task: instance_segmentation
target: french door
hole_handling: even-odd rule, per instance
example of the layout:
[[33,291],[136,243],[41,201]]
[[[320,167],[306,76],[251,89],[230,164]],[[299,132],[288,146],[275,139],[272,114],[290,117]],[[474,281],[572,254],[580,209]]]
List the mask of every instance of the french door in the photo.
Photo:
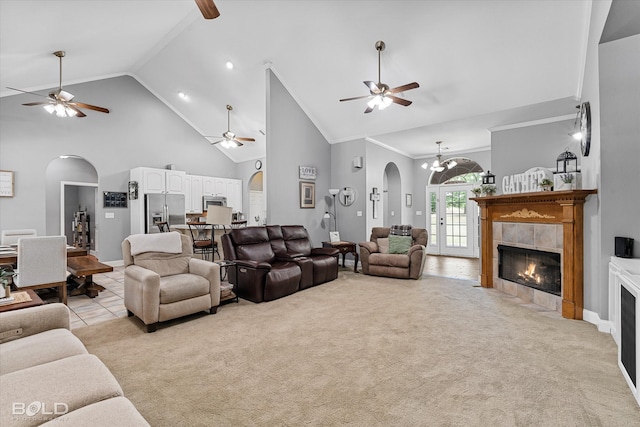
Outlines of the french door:
[[427,187],[427,204],[429,239],[428,252],[432,254],[468,257],[477,257],[479,253],[478,230],[478,213],[477,204],[469,199],[473,185],[466,184],[464,185],[447,185]]

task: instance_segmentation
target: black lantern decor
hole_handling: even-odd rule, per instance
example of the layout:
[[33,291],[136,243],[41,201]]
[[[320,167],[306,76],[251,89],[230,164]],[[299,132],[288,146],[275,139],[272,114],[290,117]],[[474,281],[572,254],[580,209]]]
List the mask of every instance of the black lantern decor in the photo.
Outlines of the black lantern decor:
[[495,176],[493,173],[492,175],[490,171],[487,171],[487,173],[483,175],[482,180],[482,184],[488,184],[495,185]]
[[560,154],[557,158],[557,163],[556,172],[559,173],[578,172],[577,161],[577,156],[573,153],[567,150]]

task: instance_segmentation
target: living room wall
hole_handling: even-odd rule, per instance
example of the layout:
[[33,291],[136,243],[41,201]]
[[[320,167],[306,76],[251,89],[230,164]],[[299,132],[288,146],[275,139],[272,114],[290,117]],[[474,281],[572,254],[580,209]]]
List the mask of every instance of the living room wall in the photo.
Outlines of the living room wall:
[[[306,226],[314,246],[320,246],[322,241],[327,240],[326,230],[323,229],[323,214],[328,209],[323,199],[331,183],[331,150],[330,145],[290,94],[272,70],[266,69],[267,85],[267,123],[266,158],[269,165],[267,184],[267,212],[269,224],[296,224]],[[315,208],[300,208],[299,166],[315,167],[317,172],[315,183]]]
[[[15,198],[0,198],[0,229],[35,228],[40,235],[59,233],[59,221],[56,230],[49,229],[44,208],[46,197],[46,170],[51,161],[62,155],[78,155],[90,162],[98,172],[100,191],[127,191],[130,169],[139,166],[164,168],[168,164],[175,164],[177,169],[194,174],[236,178],[236,164],[209,143],[183,120],[132,77],[123,76],[87,83],[65,86],[77,99],[109,108],[110,115],[89,111],[86,118],[61,119],[46,113],[41,108],[25,107],[20,104],[34,101],[34,96],[27,94],[0,98],[0,169],[15,171]],[[122,259],[120,244],[130,232],[129,209],[108,209],[115,214],[113,219],[105,219],[105,210],[99,204],[95,217],[99,235],[97,255],[101,261],[113,261]]]

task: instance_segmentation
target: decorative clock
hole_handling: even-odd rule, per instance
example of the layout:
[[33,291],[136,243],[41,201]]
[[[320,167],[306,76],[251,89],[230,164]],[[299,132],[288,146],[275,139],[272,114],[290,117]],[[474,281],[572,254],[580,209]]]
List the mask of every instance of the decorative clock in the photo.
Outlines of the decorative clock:
[[581,148],[583,156],[588,156],[590,151],[591,137],[591,123],[590,102],[585,102],[581,104],[580,117],[580,130],[582,135],[581,142]]
[[256,160],[255,164],[255,168],[256,170],[260,170],[262,166],[262,161],[260,160]]

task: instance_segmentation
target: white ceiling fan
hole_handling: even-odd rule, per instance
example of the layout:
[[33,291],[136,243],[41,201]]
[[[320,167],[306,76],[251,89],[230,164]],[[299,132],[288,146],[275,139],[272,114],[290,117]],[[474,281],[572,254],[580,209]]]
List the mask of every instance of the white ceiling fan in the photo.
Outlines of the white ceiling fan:
[[[230,105],[225,105],[228,113],[228,127],[227,131],[222,134],[223,139],[211,142],[212,146],[219,143],[225,148],[235,148],[243,146],[243,142],[255,142],[255,138],[242,137],[238,137],[234,133],[230,131],[230,112],[234,108]],[[214,138],[209,136],[205,136],[205,138]]]

